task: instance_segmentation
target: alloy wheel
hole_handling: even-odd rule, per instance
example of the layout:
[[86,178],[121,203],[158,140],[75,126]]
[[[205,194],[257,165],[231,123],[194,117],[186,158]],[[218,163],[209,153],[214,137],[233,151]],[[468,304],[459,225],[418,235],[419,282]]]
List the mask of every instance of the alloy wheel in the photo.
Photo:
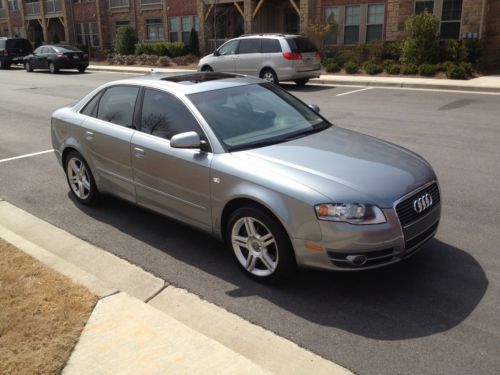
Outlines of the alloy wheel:
[[79,199],[84,200],[88,198],[90,194],[91,190],[91,185],[89,175],[84,163],[79,158],[73,157],[67,162],[67,174],[70,185],[73,192]]

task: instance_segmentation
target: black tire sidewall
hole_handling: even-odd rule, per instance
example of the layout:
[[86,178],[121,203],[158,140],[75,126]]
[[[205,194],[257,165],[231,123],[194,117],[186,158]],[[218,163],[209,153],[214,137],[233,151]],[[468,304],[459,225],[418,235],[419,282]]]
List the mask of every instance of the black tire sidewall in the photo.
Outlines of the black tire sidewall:
[[[93,205],[97,200],[99,193],[95,181],[94,177],[88,164],[85,160],[81,155],[81,154],[75,151],[72,151],[66,156],[64,164],[64,170],[66,177],[67,182],[69,187],[72,194],[77,200],[79,202],[85,205]],[[88,197],[84,199],[82,199],[75,194],[71,186],[69,179],[68,173],[67,171],[69,162],[72,158],[76,158],[82,162],[86,168],[90,184],[90,191]]]
[[[294,274],[296,270],[296,261],[295,256],[291,242],[287,233],[279,221],[274,216],[262,209],[257,207],[248,206],[239,208],[233,212],[226,227],[225,240],[235,262],[244,273],[251,278],[257,281],[268,284],[284,281]],[[276,269],[271,275],[263,277],[257,276],[247,271],[237,258],[232,246],[231,235],[234,224],[242,217],[252,217],[263,223],[272,233],[276,242],[278,251],[278,264]]]

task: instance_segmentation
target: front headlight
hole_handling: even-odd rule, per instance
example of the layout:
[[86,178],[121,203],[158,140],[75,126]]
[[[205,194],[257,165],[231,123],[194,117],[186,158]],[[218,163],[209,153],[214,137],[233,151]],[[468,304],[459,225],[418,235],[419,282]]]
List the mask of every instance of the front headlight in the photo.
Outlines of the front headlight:
[[345,222],[353,224],[376,224],[385,223],[386,219],[381,209],[375,205],[354,203],[333,203],[329,204],[320,204],[315,206],[315,209],[318,219],[330,221]]

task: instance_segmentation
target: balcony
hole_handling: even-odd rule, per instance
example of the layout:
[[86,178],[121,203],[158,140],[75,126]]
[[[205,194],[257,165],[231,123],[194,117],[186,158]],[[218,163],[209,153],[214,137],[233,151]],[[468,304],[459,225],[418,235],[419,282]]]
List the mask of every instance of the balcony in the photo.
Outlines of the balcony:
[[0,8],[0,20],[8,19],[7,18],[7,13],[6,9]]
[[128,8],[129,6],[129,0],[109,0],[109,5],[110,9],[123,8]]
[[38,16],[41,14],[40,7],[40,2],[31,2],[29,3],[25,3],[24,6],[24,10],[25,16]]
[[62,13],[62,1],[60,0],[45,0],[44,3],[44,10],[46,14],[53,14]]

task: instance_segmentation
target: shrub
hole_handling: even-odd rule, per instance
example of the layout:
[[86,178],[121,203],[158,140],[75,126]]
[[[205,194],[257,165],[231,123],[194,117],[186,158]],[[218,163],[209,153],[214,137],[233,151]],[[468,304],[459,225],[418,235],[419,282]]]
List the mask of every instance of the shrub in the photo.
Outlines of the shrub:
[[160,56],[152,54],[154,55],[148,55],[148,58],[146,60],[147,65],[151,65],[153,66],[157,64]]
[[124,56],[124,64],[127,65],[134,65],[136,63],[136,59],[135,55],[128,55]]
[[423,76],[433,76],[437,73],[438,69],[438,67],[437,65],[429,64],[421,64],[418,68],[418,73]]
[[405,23],[406,35],[403,43],[401,59],[402,62],[408,64],[436,63],[438,56],[438,34],[440,22],[439,18],[425,11],[407,19]]
[[383,47],[382,59],[390,59],[394,60],[399,61],[401,56],[402,50],[402,42],[398,41],[384,41],[382,45]]
[[376,61],[371,60],[364,63],[363,68],[367,73],[371,75],[375,75],[380,73],[384,70],[383,69],[382,65],[377,63]]
[[347,74],[354,74],[358,72],[359,70],[359,66],[356,62],[352,61],[349,61],[344,64],[344,68]]
[[414,75],[418,73],[418,66],[415,64],[403,64],[401,67],[401,74],[406,75]]
[[393,59],[388,59],[384,60],[382,64],[385,71],[386,70],[387,72],[388,67],[393,65],[398,63],[397,62],[397,61]]
[[397,64],[394,64],[390,65],[385,69],[387,73],[395,75],[400,73],[400,66]]
[[134,54],[135,50],[135,45],[137,42],[137,36],[135,31],[132,27],[128,26],[124,27],[118,29],[115,44],[115,53],[123,55],[130,55]]
[[149,55],[167,56],[171,57],[182,56],[186,54],[186,49],[182,42],[175,42],[171,43],[163,42],[157,43],[140,43],[135,45],[135,54],[138,55],[144,54]]
[[106,60],[109,65],[114,65],[115,61],[114,59],[114,55],[112,54],[110,54],[106,56]]
[[124,65],[125,61],[125,56],[116,54],[114,56],[114,64],[119,65]]
[[340,71],[341,69],[340,65],[338,63],[334,62],[331,62],[326,65],[326,72],[331,73],[335,73]]
[[465,79],[466,75],[466,71],[465,70],[462,66],[455,64],[450,64],[446,72],[447,78],[452,79]]
[[464,45],[461,40],[441,40],[439,43],[439,61],[465,61],[467,53]]
[[449,66],[454,64],[453,62],[449,61],[444,61],[446,62],[442,62],[438,64],[437,65],[437,71],[445,72],[447,71]]
[[473,63],[477,63],[481,57],[483,53],[484,49],[484,45],[483,41],[479,40],[467,40],[463,43],[465,44],[466,58],[467,62]]
[[187,56],[179,56],[177,57],[173,57],[172,60],[175,64],[182,66],[185,66],[189,64],[189,62]]
[[165,67],[171,65],[171,61],[169,57],[165,56],[160,56],[157,61],[158,65]]
[[181,42],[174,42],[170,43],[166,43],[169,45],[167,47],[169,52],[169,56],[172,57],[184,56],[187,52],[185,47],[183,43]]
[[467,75],[471,75],[473,70],[472,64],[469,62],[461,62],[460,65],[465,71]]
[[195,56],[200,56],[199,44],[198,35],[195,29],[193,28],[192,28],[190,33],[189,46],[189,52]]

